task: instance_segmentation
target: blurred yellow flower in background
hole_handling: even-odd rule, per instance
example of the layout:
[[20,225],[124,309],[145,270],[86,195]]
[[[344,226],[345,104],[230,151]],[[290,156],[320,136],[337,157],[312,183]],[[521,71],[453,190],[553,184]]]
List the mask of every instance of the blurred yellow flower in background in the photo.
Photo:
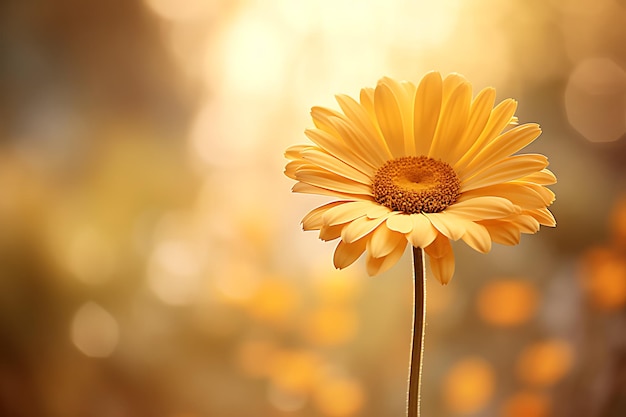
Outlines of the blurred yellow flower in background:
[[432,274],[444,285],[453,277],[455,262],[450,240],[462,240],[476,251],[487,253],[493,242],[509,245],[518,244],[522,233],[536,233],[541,225],[555,226],[555,219],[547,208],[556,196],[545,186],[556,183],[545,156],[537,154],[513,155],[536,139],[542,132],[536,123],[517,125],[516,100],[507,99],[494,106],[495,92],[494,88],[485,88],[472,99],[472,86],[462,75],[450,74],[444,78],[436,71],[424,76],[418,85],[385,77],[373,88],[362,88],[359,102],[345,95],[335,96],[342,112],[314,106],[311,113],[315,128],[306,130],[306,135],[315,144],[291,146],[286,152],[286,175],[297,181],[293,188],[294,192],[326,195],[340,199],[312,210],[302,220],[304,230],[318,230],[321,240],[341,239],[334,253],[334,265],[340,269],[349,266],[366,251],[367,274],[376,275],[392,267],[403,254],[407,244],[424,249],[429,256]]

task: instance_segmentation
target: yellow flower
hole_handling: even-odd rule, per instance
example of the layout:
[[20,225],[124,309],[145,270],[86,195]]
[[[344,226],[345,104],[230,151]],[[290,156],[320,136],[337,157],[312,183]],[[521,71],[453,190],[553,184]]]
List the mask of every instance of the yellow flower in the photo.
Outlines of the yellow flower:
[[547,208],[554,200],[554,193],[544,186],[556,183],[556,177],[547,169],[548,159],[540,154],[513,155],[538,137],[541,132],[539,125],[533,123],[517,125],[515,100],[507,99],[494,106],[495,92],[494,88],[485,88],[472,99],[472,86],[462,75],[452,74],[443,79],[438,72],[426,74],[417,87],[413,83],[383,77],[374,88],[362,88],[359,102],[345,95],[335,96],[342,112],[320,107],[313,107],[311,113],[315,128],[304,132],[314,144],[293,146],[287,149],[286,175],[297,181],[293,188],[294,192],[328,195],[340,199],[312,210],[302,221],[304,230],[318,230],[321,240],[341,239],[334,253],[334,266],[344,269],[366,252],[367,273],[374,276],[393,266],[403,254],[407,244],[423,248],[428,256],[433,274],[443,284],[448,283],[454,272],[454,256],[450,241],[461,239],[478,252],[487,253],[493,242],[510,245],[519,243],[521,233],[536,233],[541,225],[555,226],[555,219]]

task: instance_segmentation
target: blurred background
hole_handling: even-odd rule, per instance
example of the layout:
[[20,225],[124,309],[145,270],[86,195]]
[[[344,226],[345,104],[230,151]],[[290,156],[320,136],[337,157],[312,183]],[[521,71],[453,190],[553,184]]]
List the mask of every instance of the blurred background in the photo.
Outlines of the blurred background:
[[369,0],[3,0],[0,9],[0,416],[93,417],[380,417],[404,415],[411,318],[411,262],[409,250],[396,267],[381,276],[369,279],[361,262],[341,272],[332,269],[333,244],[319,241],[315,233],[302,233],[299,223],[306,212],[329,199],[289,193],[292,182],[283,175],[285,147],[306,141],[302,130],[312,126],[308,113],[311,105],[333,106],[336,92],[353,96],[385,75],[417,82],[428,70],[463,73],[477,90],[493,84],[500,100],[511,96],[519,100],[519,122],[540,122],[545,133],[529,150],[548,155],[559,180],[553,210],[559,226],[524,238],[516,248],[497,246],[486,256],[456,244],[457,273],[446,288],[429,279],[427,331],[422,405],[424,416],[569,417],[614,417],[626,415],[626,5],[625,0]]

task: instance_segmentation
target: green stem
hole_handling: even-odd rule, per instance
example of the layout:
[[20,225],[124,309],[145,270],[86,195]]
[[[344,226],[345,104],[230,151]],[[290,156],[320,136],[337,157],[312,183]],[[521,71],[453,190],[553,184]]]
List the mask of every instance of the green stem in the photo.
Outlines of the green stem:
[[409,370],[408,404],[407,413],[407,417],[420,417],[420,395],[424,345],[425,327],[425,304],[426,300],[425,295],[425,279],[424,256],[423,249],[419,248],[413,247],[414,287],[414,311],[413,322],[412,343]]

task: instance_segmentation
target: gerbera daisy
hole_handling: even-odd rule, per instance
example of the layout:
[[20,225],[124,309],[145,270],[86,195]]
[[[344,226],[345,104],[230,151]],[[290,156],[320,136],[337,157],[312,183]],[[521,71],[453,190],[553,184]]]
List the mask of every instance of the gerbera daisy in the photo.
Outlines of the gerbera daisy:
[[380,80],[375,88],[362,88],[359,102],[345,95],[336,95],[341,112],[317,106],[311,112],[315,127],[304,132],[313,144],[292,146],[286,152],[286,175],[297,181],[293,188],[294,192],[327,195],[339,199],[312,210],[302,221],[304,230],[318,230],[321,240],[340,239],[334,254],[334,265],[338,268],[348,267],[365,252],[367,272],[371,275],[379,274],[394,265],[402,255],[408,243],[417,248],[423,248],[428,256],[433,275],[443,284],[448,283],[454,272],[454,255],[450,242],[460,239],[479,252],[488,253],[493,242],[509,245],[519,244],[521,233],[536,233],[541,225],[555,226],[555,219],[547,208],[554,200],[554,193],[545,187],[556,182],[555,176],[547,169],[548,159],[540,154],[514,154],[536,139],[541,133],[539,125],[532,123],[518,125],[514,115],[517,105],[515,100],[507,99],[494,106],[495,92],[494,88],[485,88],[472,98],[472,86],[462,75],[452,74],[444,78],[437,71],[425,75],[418,85],[385,77]]

